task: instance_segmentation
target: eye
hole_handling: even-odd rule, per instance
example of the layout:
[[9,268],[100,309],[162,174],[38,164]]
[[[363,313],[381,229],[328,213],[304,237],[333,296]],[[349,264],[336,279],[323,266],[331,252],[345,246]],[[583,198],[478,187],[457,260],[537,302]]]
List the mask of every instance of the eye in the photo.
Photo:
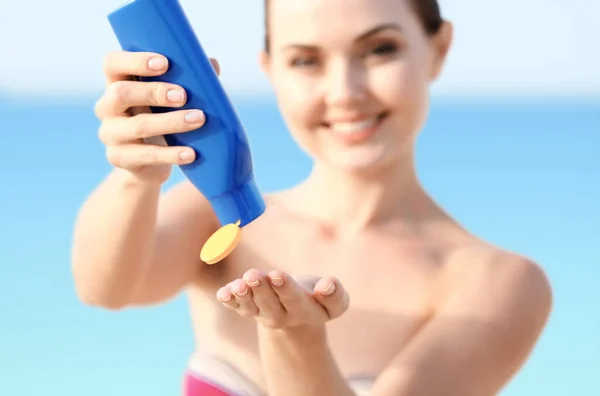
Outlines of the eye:
[[309,67],[317,65],[317,59],[314,57],[297,57],[290,60],[290,66],[295,67]]
[[399,46],[394,43],[384,43],[376,46],[371,52],[373,54],[377,56],[383,56],[392,55],[398,52],[398,47]]

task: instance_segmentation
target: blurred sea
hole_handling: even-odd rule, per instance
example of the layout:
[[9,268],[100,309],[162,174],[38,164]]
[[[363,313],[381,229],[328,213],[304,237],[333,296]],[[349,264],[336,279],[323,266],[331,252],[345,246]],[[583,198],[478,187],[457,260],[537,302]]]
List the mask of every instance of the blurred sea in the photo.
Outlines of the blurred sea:
[[[0,395],[13,396],[53,395],[60,396],[140,395],[161,396],[178,394],[181,375],[192,346],[191,332],[184,297],[157,308],[113,313],[85,307],[75,299],[69,267],[69,252],[73,221],[80,204],[109,169],[96,136],[98,124],[93,114],[94,98],[52,99],[0,97],[0,168],[2,183],[0,190],[0,261],[2,268],[0,284]],[[426,188],[465,226],[494,243],[532,257],[547,269],[555,291],[555,308],[551,321],[526,367],[505,390],[504,396],[600,396],[600,385],[596,378],[600,368],[600,289],[596,283],[600,275],[600,99],[587,101],[507,98],[501,100],[444,98],[434,100],[430,118],[418,143],[418,169]],[[259,184],[267,192],[297,183],[309,170],[310,162],[292,141],[271,99],[233,98],[250,136]],[[171,184],[183,177],[176,171]]]

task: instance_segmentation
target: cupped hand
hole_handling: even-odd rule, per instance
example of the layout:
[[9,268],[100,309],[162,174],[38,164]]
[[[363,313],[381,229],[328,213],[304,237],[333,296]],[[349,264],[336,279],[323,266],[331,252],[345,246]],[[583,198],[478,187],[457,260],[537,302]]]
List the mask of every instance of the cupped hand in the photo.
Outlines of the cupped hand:
[[281,271],[273,271],[267,272],[255,269],[251,269],[244,274],[242,278],[234,280],[221,288],[217,291],[217,299],[226,307],[236,312],[243,317],[252,317],[259,324],[269,328],[278,329],[302,326],[318,326],[341,315],[349,308],[349,296],[339,280],[330,276],[320,278],[316,277],[295,278]]

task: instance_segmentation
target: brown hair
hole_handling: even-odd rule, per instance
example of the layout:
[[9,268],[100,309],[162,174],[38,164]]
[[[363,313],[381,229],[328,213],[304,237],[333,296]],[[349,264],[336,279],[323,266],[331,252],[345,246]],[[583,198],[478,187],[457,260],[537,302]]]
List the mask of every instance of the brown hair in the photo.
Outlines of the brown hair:
[[[431,36],[437,34],[443,23],[443,19],[441,13],[438,0],[409,0],[413,8],[421,22],[426,33]],[[269,14],[268,10],[269,0],[264,0],[264,49],[267,54],[270,50],[270,43],[268,30],[269,22]]]

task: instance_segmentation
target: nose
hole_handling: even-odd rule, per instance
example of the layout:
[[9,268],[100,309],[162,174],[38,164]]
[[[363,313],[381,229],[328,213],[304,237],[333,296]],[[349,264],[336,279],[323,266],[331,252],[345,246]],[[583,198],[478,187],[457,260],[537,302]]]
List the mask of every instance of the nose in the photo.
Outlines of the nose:
[[341,61],[330,64],[325,77],[326,81],[324,95],[327,105],[331,107],[348,107],[364,101],[367,95],[366,74],[358,65],[355,65],[348,61]]

